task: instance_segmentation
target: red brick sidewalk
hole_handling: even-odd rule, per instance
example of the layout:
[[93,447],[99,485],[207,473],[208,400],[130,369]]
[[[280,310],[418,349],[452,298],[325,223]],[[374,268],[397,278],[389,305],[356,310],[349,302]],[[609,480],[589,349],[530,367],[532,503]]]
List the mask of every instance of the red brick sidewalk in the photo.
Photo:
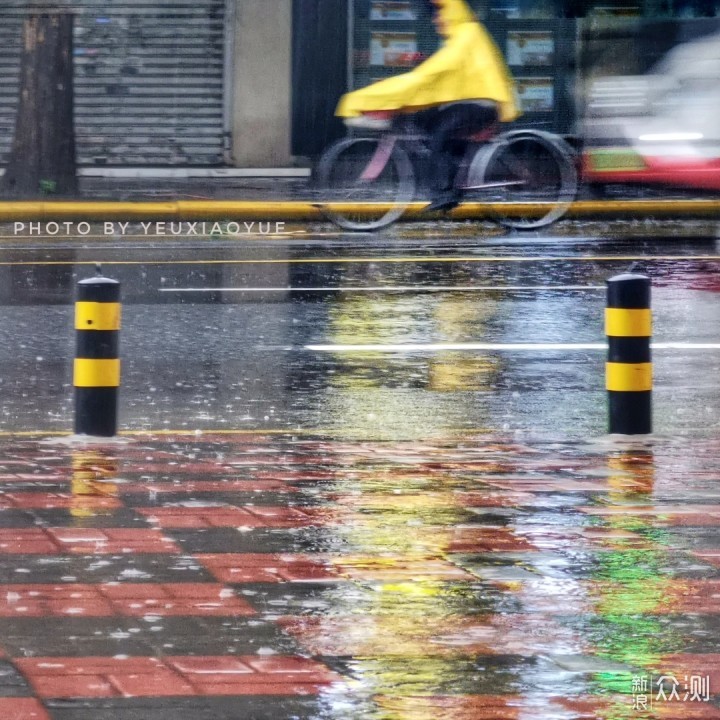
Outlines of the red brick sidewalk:
[[[461,449],[450,444],[354,443],[241,435],[132,439],[126,444],[88,448],[4,438],[0,463],[0,720],[238,720],[242,718],[449,718],[720,718],[715,699],[720,687],[720,534],[720,510],[707,477],[720,478],[720,447],[708,443],[692,452],[669,445],[648,451],[592,450],[560,445],[517,445],[487,438],[463,439]],[[634,685],[644,676],[650,684],[653,710],[636,711]],[[678,700],[656,699],[670,678],[677,680]]]

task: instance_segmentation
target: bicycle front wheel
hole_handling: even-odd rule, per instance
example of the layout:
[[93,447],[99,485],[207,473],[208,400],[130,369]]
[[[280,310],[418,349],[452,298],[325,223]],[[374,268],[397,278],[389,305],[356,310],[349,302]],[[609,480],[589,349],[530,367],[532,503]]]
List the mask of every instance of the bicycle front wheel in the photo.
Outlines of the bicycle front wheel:
[[320,208],[324,215],[341,228],[353,231],[369,231],[381,229],[398,219],[413,199],[415,192],[415,177],[411,161],[406,151],[396,143],[392,145],[382,144],[389,142],[380,138],[353,138],[340,141],[328,149],[319,162],[317,176],[322,202]]
[[473,184],[486,187],[482,193],[491,202],[497,204],[493,216],[496,221],[506,227],[522,230],[530,230],[547,226],[561,218],[576,197],[578,185],[577,173],[571,148],[560,138],[548,134],[532,133],[515,133],[500,138],[479,150],[471,164],[470,177]]

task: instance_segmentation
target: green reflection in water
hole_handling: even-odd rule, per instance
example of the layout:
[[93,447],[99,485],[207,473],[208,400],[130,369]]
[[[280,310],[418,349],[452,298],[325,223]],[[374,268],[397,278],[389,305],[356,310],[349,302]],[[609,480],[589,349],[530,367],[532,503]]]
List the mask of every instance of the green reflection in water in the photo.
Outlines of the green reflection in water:
[[[661,516],[632,515],[631,505],[651,501],[654,484],[654,461],[651,453],[636,455],[630,453],[608,459],[609,468],[620,471],[618,476],[609,478],[610,486],[616,488],[607,498],[615,506],[625,506],[629,513],[610,516],[606,521],[612,528],[632,532],[641,537],[645,546],[641,550],[627,542],[618,544],[619,549],[599,553],[593,575],[597,588],[596,616],[591,619],[588,632],[598,654],[628,666],[629,670],[598,673],[593,676],[594,691],[602,693],[618,693],[627,696],[627,702],[614,704],[608,718],[622,718],[636,716],[631,699],[633,677],[644,674],[658,663],[662,656],[676,652],[682,645],[679,635],[668,630],[660,621],[660,616],[666,607],[672,579],[667,572],[672,544],[665,530],[652,526]],[[629,477],[637,483],[636,489],[622,489],[623,477]]]

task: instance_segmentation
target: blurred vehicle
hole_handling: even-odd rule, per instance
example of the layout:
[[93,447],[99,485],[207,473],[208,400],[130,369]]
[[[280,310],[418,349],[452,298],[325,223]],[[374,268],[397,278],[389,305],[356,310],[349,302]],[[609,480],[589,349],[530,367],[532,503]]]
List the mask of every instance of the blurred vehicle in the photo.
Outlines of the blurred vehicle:
[[597,78],[592,82],[588,91],[583,131],[582,176],[587,183],[637,183],[720,191],[720,33],[675,46],[648,74]]

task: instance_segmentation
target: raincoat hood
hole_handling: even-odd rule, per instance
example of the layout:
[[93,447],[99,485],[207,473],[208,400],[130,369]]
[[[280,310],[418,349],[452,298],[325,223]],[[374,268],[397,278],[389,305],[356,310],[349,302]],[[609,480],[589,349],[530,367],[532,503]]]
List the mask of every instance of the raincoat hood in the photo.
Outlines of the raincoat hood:
[[441,23],[441,31],[445,37],[452,36],[463,23],[476,22],[475,16],[464,0],[433,0],[433,4],[440,19]]

